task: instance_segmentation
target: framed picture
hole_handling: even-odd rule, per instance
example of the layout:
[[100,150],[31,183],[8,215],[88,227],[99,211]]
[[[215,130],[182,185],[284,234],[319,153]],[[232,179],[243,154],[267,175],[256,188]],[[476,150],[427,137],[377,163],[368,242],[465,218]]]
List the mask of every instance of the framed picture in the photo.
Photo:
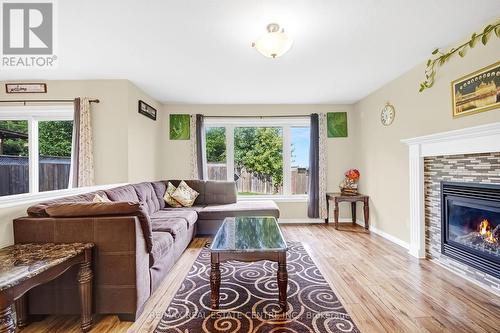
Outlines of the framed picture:
[[23,93],[47,93],[47,85],[44,83],[5,83],[6,93],[10,94]]
[[170,124],[170,140],[190,140],[190,114],[171,114],[169,118]]
[[347,116],[347,112],[332,112],[327,114],[327,138],[343,137],[348,137]]
[[456,80],[451,83],[453,112],[453,118],[473,114],[498,108],[500,105],[500,61],[496,63]]
[[144,115],[149,118],[156,121],[157,115],[157,110],[143,101],[141,100],[139,100],[138,105],[138,111],[139,113]]

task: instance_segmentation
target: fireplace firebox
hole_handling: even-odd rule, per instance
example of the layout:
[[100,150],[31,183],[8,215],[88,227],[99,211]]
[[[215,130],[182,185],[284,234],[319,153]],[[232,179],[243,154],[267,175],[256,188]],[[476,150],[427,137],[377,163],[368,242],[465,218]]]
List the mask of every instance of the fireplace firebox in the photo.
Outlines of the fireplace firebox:
[[441,182],[441,210],[442,214],[441,223],[441,250],[443,254],[500,279],[500,184]]

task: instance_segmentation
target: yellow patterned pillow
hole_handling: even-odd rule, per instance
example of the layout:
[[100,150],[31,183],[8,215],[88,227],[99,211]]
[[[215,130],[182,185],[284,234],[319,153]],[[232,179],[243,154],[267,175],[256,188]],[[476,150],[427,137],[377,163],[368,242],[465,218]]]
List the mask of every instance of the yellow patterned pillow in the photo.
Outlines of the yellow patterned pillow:
[[165,202],[172,207],[178,208],[183,206],[173,198],[172,195],[176,190],[176,187],[170,182],[168,182],[167,188],[164,197]]
[[171,196],[184,207],[191,207],[194,203],[195,199],[198,197],[199,193],[194,190],[187,185],[184,181],[181,181],[181,182],[177,188]]
[[111,202],[108,197],[104,195],[102,196],[96,193],[92,201],[93,203],[110,202]]

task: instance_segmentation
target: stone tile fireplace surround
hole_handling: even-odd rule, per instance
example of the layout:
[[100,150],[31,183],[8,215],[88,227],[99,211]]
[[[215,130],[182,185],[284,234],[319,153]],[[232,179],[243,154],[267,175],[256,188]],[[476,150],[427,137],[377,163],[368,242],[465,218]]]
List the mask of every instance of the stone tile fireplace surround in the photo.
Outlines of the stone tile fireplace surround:
[[410,187],[410,254],[419,258],[427,258],[433,260],[460,275],[500,295],[500,279],[496,278],[481,271],[441,254],[441,196],[440,181],[484,183],[500,183],[500,123],[490,124],[403,140],[409,147]]
[[500,279],[494,277],[442,254],[441,241],[441,181],[456,182],[478,183],[483,184],[500,183],[500,152],[488,153],[456,155],[424,157],[424,185],[425,207],[425,241],[426,257],[435,260],[459,274],[493,289],[500,293]]

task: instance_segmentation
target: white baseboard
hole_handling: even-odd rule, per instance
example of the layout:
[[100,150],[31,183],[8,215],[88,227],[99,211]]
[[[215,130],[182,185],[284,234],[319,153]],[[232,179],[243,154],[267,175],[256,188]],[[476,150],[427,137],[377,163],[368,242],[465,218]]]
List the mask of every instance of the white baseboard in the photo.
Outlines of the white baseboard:
[[[370,224],[369,230],[374,233],[408,250],[409,248],[409,243],[378,229],[374,226]],[[312,219],[308,218],[296,219],[286,219],[280,218],[279,221],[280,224],[312,224],[325,223],[324,219]],[[352,218],[339,218],[339,223],[352,223]],[[360,225],[360,226],[364,227],[364,221],[356,220],[356,224]],[[331,218],[328,223],[332,224],[334,223]]]
[[[369,230],[370,228],[370,231],[394,243],[408,250],[410,246],[409,243],[402,240],[383,231],[382,231],[371,225],[370,224]],[[364,226],[364,222],[358,221],[358,224]]]

